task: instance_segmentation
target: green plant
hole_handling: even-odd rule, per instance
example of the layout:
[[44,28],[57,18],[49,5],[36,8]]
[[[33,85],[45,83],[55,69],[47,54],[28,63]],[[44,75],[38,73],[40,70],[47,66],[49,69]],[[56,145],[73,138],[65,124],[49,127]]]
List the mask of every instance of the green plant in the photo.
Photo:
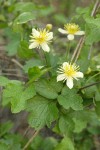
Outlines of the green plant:
[[[55,30],[54,31],[54,36],[56,36],[53,40],[52,26],[43,26],[43,29],[39,29],[38,20],[42,20],[47,15],[51,17],[54,14],[55,10],[53,6],[42,6],[30,1],[31,2],[19,2],[10,0],[6,2],[1,1],[2,8],[0,17],[1,23],[0,27],[4,30],[4,34],[9,40],[6,50],[7,53],[10,58],[16,55],[21,61],[13,60],[22,70],[26,80],[25,81],[8,79],[8,78],[0,75],[0,84],[3,88],[2,93],[2,107],[11,107],[11,112],[15,114],[24,111],[28,113],[28,119],[27,121],[30,127],[34,128],[34,134],[29,140],[20,135],[11,134],[12,123],[8,122],[0,126],[1,133],[0,134],[1,139],[0,142],[0,149],[5,150],[14,149],[18,150],[22,149],[23,150],[27,149],[31,150],[90,150],[95,147],[93,143],[95,136],[100,134],[100,109],[99,111],[100,101],[100,57],[98,45],[100,38],[100,20],[99,9],[100,3],[98,0],[89,7],[85,8],[76,8],[76,15],[69,22],[78,22],[84,31],[81,31],[78,25],[72,23],[65,25],[65,30],[60,28],[59,31],[68,34],[68,40],[64,34],[65,39],[63,41],[62,37],[57,37]],[[51,131],[56,133],[59,137],[58,139],[52,137],[45,139],[39,133],[44,126],[47,126]],[[74,40],[74,35],[82,35],[79,37]],[[67,80],[66,83],[60,80]],[[78,77],[83,79],[77,80]],[[30,33],[32,28],[32,34]],[[53,41],[53,43],[49,42]]]

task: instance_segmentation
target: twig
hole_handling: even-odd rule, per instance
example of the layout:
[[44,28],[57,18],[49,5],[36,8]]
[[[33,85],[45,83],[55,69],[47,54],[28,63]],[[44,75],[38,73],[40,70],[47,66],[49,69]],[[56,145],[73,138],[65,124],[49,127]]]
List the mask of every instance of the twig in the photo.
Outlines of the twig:
[[81,88],[79,89],[82,90],[89,87],[93,86],[100,83],[100,81],[93,83],[88,85]]
[[22,69],[23,69],[23,67],[17,60],[13,59],[10,60],[15,63],[17,65]]
[[3,73],[1,74],[0,75],[0,76],[4,75],[8,76],[12,76],[21,78],[28,79],[27,77],[15,74],[7,73]]
[[85,35],[82,39],[80,44],[79,47],[76,58],[75,57],[75,62],[76,62],[79,56],[83,45],[85,40]]
[[22,150],[26,150],[27,148],[33,140],[37,135],[38,134],[40,130],[36,130],[38,131],[35,131],[33,135],[26,144]]
[[91,13],[91,17],[94,16],[96,12],[99,7],[99,5],[100,1],[98,0],[97,0],[95,4]]
[[13,62],[22,69],[23,69],[23,66],[15,59],[14,58],[10,59],[9,58],[0,56],[0,60],[1,59]]
[[81,42],[83,38],[84,37],[80,38],[80,39],[76,47],[76,49],[75,49],[71,59],[72,62],[79,48]]
[[25,137],[28,132],[30,128],[30,126],[28,126],[25,131],[23,135]]

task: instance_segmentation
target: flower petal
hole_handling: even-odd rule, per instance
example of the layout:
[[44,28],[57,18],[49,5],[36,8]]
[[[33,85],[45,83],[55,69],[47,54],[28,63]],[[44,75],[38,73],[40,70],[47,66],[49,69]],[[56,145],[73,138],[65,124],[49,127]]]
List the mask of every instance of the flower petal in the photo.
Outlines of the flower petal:
[[67,36],[68,40],[73,40],[74,39],[74,35],[72,34],[70,34]]
[[66,84],[71,90],[73,87],[73,79],[71,78],[67,78]]
[[42,43],[41,46],[44,51],[49,52],[50,50],[49,45],[48,47],[47,43]]
[[59,28],[58,31],[63,34],[68,34],[68,31],[67,31],[63,29]]
[[83,78],[84,76],[85,75],[81,72],[76,72],[76,73],[74,77],[79,78]]
[[53,32],[49,32],[48,34],[47,32],[47,41],[51,40],[53,37]]
[[57,82],[60,81],[64,80],[66,78],[64,74],[61,74],[57,76]]
[[40,45],[36,42],[34,42],[29,45],[29,49],[32,49],[38,47]]
[[38,32],[34,27],[32,30],[32,33],[33,35],[38,37],[40,34],[39,30]]
[[84,35],[86,33],[83,31],[78,31],[74,34],[77,35]]

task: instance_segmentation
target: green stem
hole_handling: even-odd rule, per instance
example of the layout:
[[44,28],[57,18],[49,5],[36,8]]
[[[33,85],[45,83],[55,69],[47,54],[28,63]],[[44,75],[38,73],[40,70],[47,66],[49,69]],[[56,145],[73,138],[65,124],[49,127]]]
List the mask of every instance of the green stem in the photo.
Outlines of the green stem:
[[98,72],[98,73],[89,78],[86,82],[87,83],[92,79],[98,75],[100,74],[100,72]]
[[69,60],[70,49],[71,45],[70,46],[70,41],[68,41],[68,44],[66,54],[67,60]]

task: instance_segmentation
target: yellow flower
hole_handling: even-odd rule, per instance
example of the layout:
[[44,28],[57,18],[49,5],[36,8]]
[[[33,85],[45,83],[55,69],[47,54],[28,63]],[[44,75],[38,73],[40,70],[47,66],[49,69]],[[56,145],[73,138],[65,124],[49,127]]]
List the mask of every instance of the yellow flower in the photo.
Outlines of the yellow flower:
[[68,40],[73,40],[74,39],[74,35],[83,35],[86,33],[84,31],[80,31],[80,29],[78,25],[74,23],[68,23],[70,24],[65,24],[64,27],[64,29],[59,28],[58,31],[62,33],[63,34],[68,34],[68,37],[67,35]]
[[49,32],[49,31],[45,29],[41,29],[37,30],[34,28],[32,30],[32,35],[29,37],[31,38],[30,42],[29,49],[36,48],[37,47],[38,48],[42,47],[43,50],[49,52],[50,50],[49,46],[48,45],[49,41],[50,42],[53,37],[53,32]]
[[65,81],[66,79],[66,84],[70,89],[73,88],[73,79],[79,80],[76,78],[83,78],[83,76],[84,76],[82,72],[79,72],[79,66],[74,65],[76,64],[67,63],[69,62],[64,62],[60,68],[59,69],[58,73],[59,75],[57,77],[57,82],[60,81],[64,80]]

